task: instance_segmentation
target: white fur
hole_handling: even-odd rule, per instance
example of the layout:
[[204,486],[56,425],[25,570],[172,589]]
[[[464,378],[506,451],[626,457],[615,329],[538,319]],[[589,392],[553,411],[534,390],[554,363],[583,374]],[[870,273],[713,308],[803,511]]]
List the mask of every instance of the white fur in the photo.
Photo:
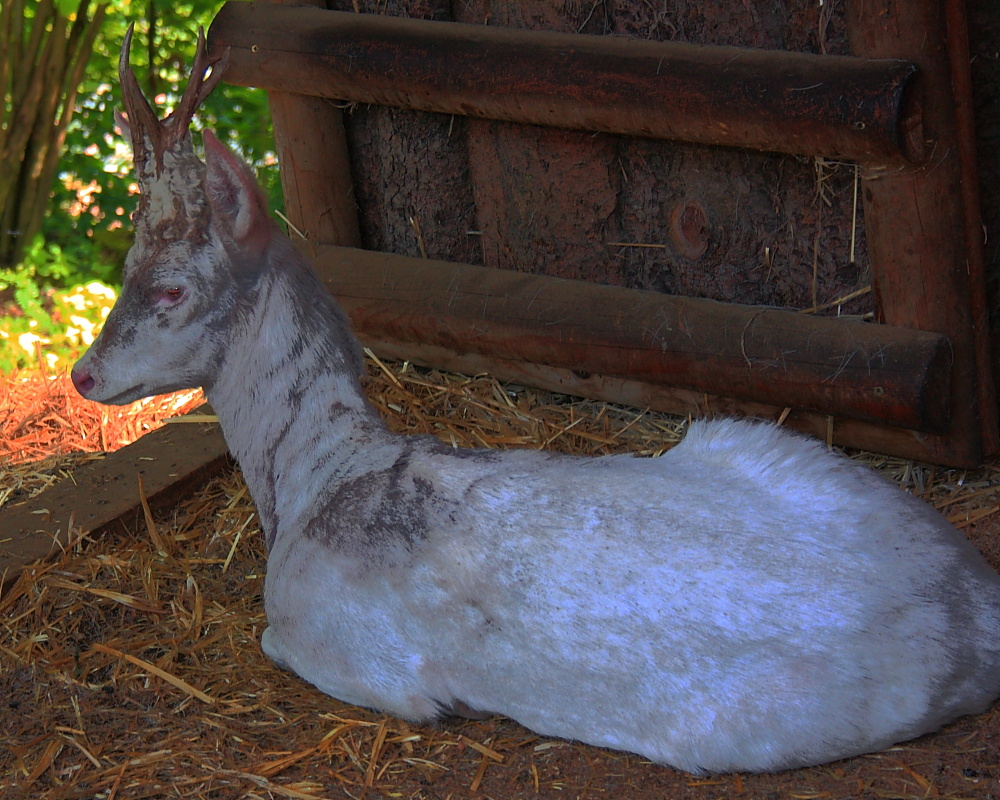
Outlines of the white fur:
[[[925,733],[962,714],[983,711],[1000,692],[1000,579],[958,531],[923,503],[811,441],[769,425],[729,420],[695,422],[683,442],[658,460],[623,457],[580,459],[535,452],[456,451],[427,438],[393,436],[361,394],[357,348],[340,314],[296,251],[270,227],[250,172],[217,142],[207,138],[208,231],[198,246],[133,250],[120,300],[101,335],[73,372],[78,388],[93,399],[118,402],[184,385],[203,383],[256,500],[270,548],[265,593],[269,626],[261,643],[270,657],[336,697],[419,721],[456,708],[508,714],[538,732],[626,750],[693,772],[778,770],[868,752]],[[157,286],[188,287],[177,304],[149,304]],[[176,175],[166,185],[195,186]]]
[[[411,473],[430,482],[440,503],[426,543],[383,568],[347,556],[293,528],[279,530],[269,561],[266,596],[271,623],[263,642],[267,654],[332,695],[418,721],[455,702],[513,717],[537,732],[628,750],[694,772],[776,770],[876,750],[934,729],[957,715],[984,710],[998,692],[998,578],[955,530],[922,504],[849,462],[774,427],[734,421],[696,422],[684,442],[656,461],[617,456],[583,461],[515,451],[494,462],[416,451]],[[984,664],[952,663],[973,652]]]

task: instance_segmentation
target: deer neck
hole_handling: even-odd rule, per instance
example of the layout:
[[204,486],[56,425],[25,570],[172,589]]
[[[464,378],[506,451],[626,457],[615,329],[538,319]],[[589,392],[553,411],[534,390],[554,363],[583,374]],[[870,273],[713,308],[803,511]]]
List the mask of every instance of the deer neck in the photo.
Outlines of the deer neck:
[[346,464],[367,446],[389,436],[381,417],[364,396],[358,373],[362,367],[355,355],[356,344],[341,313],[311,270],[298,263],[265,270],[256,286],[256,296],[245,313],[234,313],[236,331],[214,384],[205,393],[218,416],[226,441],[239,464],[258,509],[269,547],[279,529],[290,520],[308,519],[311,508],[316,511],[337,475],[350,471]]

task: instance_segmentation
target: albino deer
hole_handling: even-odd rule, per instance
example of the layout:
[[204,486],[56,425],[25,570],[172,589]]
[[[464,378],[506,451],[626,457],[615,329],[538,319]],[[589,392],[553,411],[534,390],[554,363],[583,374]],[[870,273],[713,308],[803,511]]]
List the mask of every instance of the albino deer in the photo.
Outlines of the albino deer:
[[343,316],[308,264],[271,222],[252,172],[208,131],[204,135],[204,163],[193,154],[190,117],[220,78],[225,61],[209,59],[200,37],[192,78],[176,111],[160,122],[140,92],[128,60],[130,32],[123,47],[120,74],[141,195],[121,296],[97,340],[72,371],[83,396],[116,405],[159,392],[202,385],[256,501],[268,548],[263,649],[274,661],[339,699],[421,722],[452,713],[504,713],[539,733],[629,751],[691,772],[766,771],[819,763],[876,750],[930,731],[963,714],[982,712],[1000,693],[1000,578],[963,536],[932,509],[860,466],[773,425],[731,421],[693,422],[685,440],[661,458],[576,458],[542,452],[459,450],[431,438],[393,435],[362,393],[360,352]]

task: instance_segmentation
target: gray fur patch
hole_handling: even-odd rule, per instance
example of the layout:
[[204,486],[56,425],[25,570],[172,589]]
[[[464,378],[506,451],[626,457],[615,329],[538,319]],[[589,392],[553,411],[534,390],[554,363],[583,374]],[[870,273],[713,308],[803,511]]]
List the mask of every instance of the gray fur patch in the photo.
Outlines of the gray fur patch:
[[389,468],[364,474],[341,482],[306,532],[307,537],[321,539],[344,554],[359,558],[373,567],[386,566],[401,554],[410,552],[428,537],[429,521],[448,511],[440,507],[445,501],[435,494],[434,487],[426,478],[413,474],[410,464],[412,451],[408,449]]

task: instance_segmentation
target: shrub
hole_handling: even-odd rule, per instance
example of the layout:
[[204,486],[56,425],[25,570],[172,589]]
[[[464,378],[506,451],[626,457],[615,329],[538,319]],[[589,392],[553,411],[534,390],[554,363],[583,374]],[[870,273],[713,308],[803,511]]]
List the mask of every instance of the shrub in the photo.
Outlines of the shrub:
[[0,297],[4,300],[0,318],[0,374],[16,370],[37,367],[50,371],[60,371],[68,368],[91,343],[115,301],[117,290],[108,284],[94,280],[83,282],[80,277],[88,273],[68,258],[61,248],[38,237],[28,249],[24,262],[18,268],[0,270]]

